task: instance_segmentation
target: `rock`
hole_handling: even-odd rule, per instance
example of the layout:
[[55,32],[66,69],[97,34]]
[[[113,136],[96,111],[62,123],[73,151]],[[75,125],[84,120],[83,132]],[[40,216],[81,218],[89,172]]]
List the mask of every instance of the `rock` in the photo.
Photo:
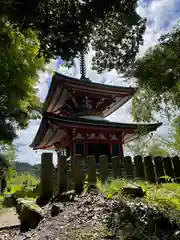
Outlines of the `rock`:
[[128,195],[132,197],[144,197],[146,194],[142,189],[141,187],[134,184],[129,184],[126,188],[126,185],[121,191],[122,194],[124,195]]
[[97,203],[97,206],[100,207],[104,207],[105,205],[105,200],[102,198],[101,197]]
[[53,205],[51,208],[51,216],[54,217],[60,215],[58,214],[64,210],[60,209],[60,207],[54,204]]
[[22,231],[26,231],[30,229],[36,228],[39,223],[43,218],[44,217],[44,213],[42,209],[36,204],[33,201],[20,198],[18,199],[17,200],[17,213],[19,214],[19,218],[21,222],[21,229]]
[[161,176],[163,177],[159,177],[158,180],[158,184],[163,184],[168,182],[168,181],[166,176]]
[[99,190],[96,185],[92,184],[88,185],[87,189],[87,193],[96,194],[100,193],[99,192]]
[[65,202],[70,202],[74,201],[75,193],[75,191],[73,190],[69,190],[71,191],[67,191],[63,193],[58,197],[60,201]]

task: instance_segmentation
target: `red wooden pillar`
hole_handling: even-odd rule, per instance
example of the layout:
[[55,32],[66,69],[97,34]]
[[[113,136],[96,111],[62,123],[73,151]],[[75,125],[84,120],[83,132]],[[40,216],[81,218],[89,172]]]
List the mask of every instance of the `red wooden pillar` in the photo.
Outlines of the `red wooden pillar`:
[[124,155],[123,148],[123,134],[121,131],[120,133],[115,136],[119,139],[119,151],[121,162],[123,162]]
[[74,149],[75,151],[74,144],[74,140],[73,142],[72,138],[69,139],[69,144],[70,156],[74,156]]
[[71,151],[69,147],[69,144],[66,148],[66,153],[67,157],[70,157],[71,153],[70,151]]
[[74,156],[74,144],[72,140],[70,143],[70,156]]
[[112,155],[112,145],[109,141],[108,146],[109,144],[109,151],[111,157]]
[[73,134],[72,130],[67,130],[69,140],[69,144],[70,154],[71,157],[74,156],[75,147],[74,144],[73,138]]
[[88,154],[88,143],[86,141],[84,144],[84,156],[86,157]]
[[120,154],[120,158],[123,163],[123,161],[124,155],[123,146],[121,142],[119,145]]
[[[109,151],[109,155],[111,158],[113,153],[112,150],[112,145],[111,141],[112,135],[110,134],[109,133],[107,137],[108,139],[108,143]],[[110,159],[109,158],[109,160],[110,160]]]

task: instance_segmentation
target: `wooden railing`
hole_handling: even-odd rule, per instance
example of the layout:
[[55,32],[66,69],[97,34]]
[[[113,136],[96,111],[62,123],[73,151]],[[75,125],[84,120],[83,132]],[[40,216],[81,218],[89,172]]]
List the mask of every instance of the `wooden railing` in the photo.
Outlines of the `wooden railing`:
[[111,158],[111,163],[108,162],[108,157],[104,155],[99,158],[99,163],[96,163],[95,156],[90,156],[84,157],[80,155],[74,155],[69,162],[66,156],[58,156],[57,168],[54,168],[53,163],[53,158],[51,153],[43,153],[41,161],[41,194],[48,196],[52,195],[54,191],[61,193],[67,190],[71,186],[77,191],[81,189],[85,180],[86,180],[90,183],[95,183],[98,177],[100,181],[104,182],[109,178],[120,178],[135,179],[144,180],[153,183],[158,182],[159,177],[167,175],[172,178],[179,183],[180,175],[180,161],[179,157],[175,157],[171,158],[167,157],[165,158],[157,157],[153,158],[149,156],[145,157],[137,156],[133,158],[129,156],[125,157],[121,160],[119,156],[115,156]]

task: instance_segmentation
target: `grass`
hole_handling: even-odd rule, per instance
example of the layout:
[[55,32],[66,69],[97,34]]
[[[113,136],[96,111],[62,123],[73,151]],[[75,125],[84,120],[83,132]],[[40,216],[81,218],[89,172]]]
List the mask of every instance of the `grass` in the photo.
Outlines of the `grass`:
[[101,181],[97,181],[97,186],[104,195],[109,198],[112,198],[120,192],[123,187],[127,184],[127,181],[126,180],[116,179],[111,181],[104,183],[106,184],[102,184]]
[[157,184],[149,184],[145,182],[141,181],[139,181],[133,182],[122,179],[118,179],[110,181],[103,184],[99,182],[97,183],[98,187],[103,194],[107,197],[112,199],[115,195],[117,196],[121,191],[123,187],[129,183],[134,183],[142,187],[142,189],[146,192],[146,196],[142,199],[143,202],[156,206],[162,210],[166,210],[167,211],[169,216],[175,218],[180,222],[180,184],[174,183],[173,182],[156,185]]
[[22,173],[24,174],[16,174],[12,177],[9,177],[7,180],[7,190],[10,189],[10,192],[13,193],[23,189],[24,188],[28,188],[30,189],[36,186],[39,182],[39,180],[30,174]]
[[39,198],[39,180],[33,176],[29,174],[24,173],[22,174],[16,174],[18,173],[14,174],[7,179],[7,186],[3,194],[4,195],[0,195],[0,209],[2,209],[5,196],[9,194],[17,194],[15,195],[19,198],[23,198],[31,200],[35,200],[38,196]]

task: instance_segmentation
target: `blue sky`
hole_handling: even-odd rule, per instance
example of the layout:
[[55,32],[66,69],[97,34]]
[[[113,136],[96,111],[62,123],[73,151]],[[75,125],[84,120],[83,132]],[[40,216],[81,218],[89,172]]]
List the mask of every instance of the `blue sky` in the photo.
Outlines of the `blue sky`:
[[[139,5],[137,10],[140,15],[148,19],[148,23],[145,35],[144,36],[144,44],[145,45],[141,46],[139,55],[142,56],[147,49],[155,44],[156,44],[157,40],[162,34],[171,29],[174,24],[180,19],[180,0],[144,0],[139,2]],[[28,129],[23,131],[19,131],[18,137],[15,141],[16,146],[18,147],[18,151],[17,155],[18,161],[27,162],[32,164],[36,164],[40,162],[40,157],[42,150],[37,152],[32,150],[29,146],[33,139],[37,131],[39,126],[40,120],[31,121]],[[88,77],[94,81],[108,84],[121,85],[122,83],[114,70],[110,72],[106,72],[100,75],[95,72],[91,70],[90,65],[91,67],[90,61],[92,56],[92,52],[90,52],[87,57],[88,67],[88,72],[87,70]],[[109,117],[109,119],[113,121],[124,122],[133,122],[130,114],[131,106],[131,102],[129,102]],[[48,90],[47,79],[47,74],[41,73],[39,75],[39,82],[38,87],[39,91],[39,95],[42,100],[44,99],[46,95]],[[158,130],[158,133],[162,135],[168,135],[168,129],[167,124]],[[73,74],[73,70],[63,69],[60,68],[59,71],[64,74],[71,75]],[[51,61],[49,65],[50,72],[55,66],[55,61]],[[77,73],[76,77],[80,76]]]

